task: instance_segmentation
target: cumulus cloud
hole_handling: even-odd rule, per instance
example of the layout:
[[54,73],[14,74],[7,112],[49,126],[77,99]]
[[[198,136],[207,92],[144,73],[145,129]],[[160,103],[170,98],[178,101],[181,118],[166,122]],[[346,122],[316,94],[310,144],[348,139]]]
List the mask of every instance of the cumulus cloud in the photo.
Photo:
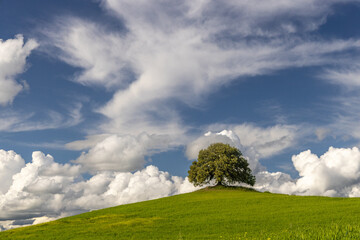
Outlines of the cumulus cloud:
[[80,208],[86,207],[87,209],[103,207],[105,201],[108,206],[135,202],[158,198],[181,193],[189,192],[196,189],[193,185],[189,183],[187,179],[183,179],[179,177],[172,177],[166,172],[159,171],[157,167],[153,166],[149,166],[142,170],[133,173],[103,173],[94,176],[86,182],[82,182],[73,187],[77,190],[80,186],[80,191],[83,191],[83,195],[73,203]]
[[[24,160],[16,152],[0,150],[1,179],[3,183],[0,194],[0,223],[2,229],[6,229],[38,223],[90,210],[158,198],[197,190],[188,180],[160,171],[156,166],[149,166],[142,170],[134,172],[104,171],[96,173],[90,178],[85,180],[81,177],[81,165],[63,164],[56,163],[51,155],[46,155],[41,152],[33,152],[32,161],[25,165]],[[268,191],[287,194],[356,197],[360,196],[360,150],[356,148],[336,148],[330,147],[328,151],[319,157],[308,150],[292,157],[293,166],[299,173],[299,179],[293,179],[290,175],[280,172],[272,173],[258,167],[254,172],[257,180],[255,188],[261,191]],[[237,146],[241,146],[241,139],[231,130],[225,130],[218,133],[207,132],[204,137],[197,139],[194,143],[195,147],[188,152],[189,156],[201,148],[206,146],[214,141],[222,141]],[[261,167],[257,160],[249,158],[250,163],[254,169],[254,163]],[[273,134],[262,134],[267,136],[273,143],[274,139]],[[17,167],[8,168],[9,162],[16,163]],[[262,131],[272,132],[274,128],[263,128]],[[278,152],[272,151],[273,155]],[[282,126],[286,129],[289,126]],[[282,134],[275,134],[276,137]],[[281,136],[278,141],[282,141]]]
[[7,192],[12,183],[12,177],[17,173],[24,167],[25,163],[21,156],[17,154],[13,151],[6,151],[1,149],[0,152],[0,183],[1,181],[0,190],[0,194],[3,194]]
[[282,172],[268,172],[267,170],[256,173],[256,183],[254,187],[256,189],[260,191],[268,191],[274,193],[292,194],[296,191],[295,181],[290,175]]
[[[8,151],[0,150],[0,156],[1,178],[2,182],[7,184],[1,186],[0,199],[0,224],[2,228],[7,229],[23,225],[34,224],[95,209],[103,208],[128,203],[158,198],[192,191],[197,189],[184,178],[169,175],[169,173],[160,171],[156,166],[149,166],[142,170],[132,173],[129,172],[123,173],[115,171],[108,171],[95,174],[89,180],[84,180],[81,175],[80,165],[66,164],[60,164],[54,161],[52,156],[43,154],[42,152],[34,152],[32,156],[32,161],[25,165],[23,159],[18,155],[12,151]],[[7,168],[6,165],[10,160],[14,166],[19,165],[17,168]]]
[[26,82],[20,83],[14,78],[18,75],[25,71],[27,57],[30,55],[31,51],[38,47],[38,43],[34,39],[30,39],[25,43],[22,35],[18,35],[13,39],[9,39],[5,41],[0,38],[0,105],[6,105],[10,103],[14,100],[15,96],[19,94],[19,92],[28,87],[27,86]]
[[128,136],[123,137],[119,137],[115,135],[112,135],[100,142],[96,143],[97,144],[86,153],[84,153],[75,161],[78,163],[84,165],[88,169],[93,171],[100,170],[111,170],[113,169],[119,171],[133,171],[141,168],[145,163],[144,157],[146,150],[143,145],[138,142],[135,138]]
[[260,190],[268,190],[281,193],[303,195],[312,195],[335,196],[350,197],[359,196],[358,191],[360,184],[360,152],[357,147],[349,148],[338,148],[330,147],[328,151],[319,157],[308,150],[292,157],[292,161],[296,170],[299,172],[299,179],[291,179],[288,175],[281,173],[270,173],[265,171],[258,174],[257,177],[257,184],[255,187]]
[[27,219],[35,217],[39,217],[49,212],[60,211],[62,207],[63,194],[63,189],[72,182],[79,175],[79,166],[72,166],[68,164],[63,165],[54,162],[52,157],[49,155],[45,156],[42,152],[34,152],[32,156],[32,162],[26,164],[19,173],[15,174],[12,178],[11,185],[8,191],[0,196],[0,210],[1,208],[0,218],[5,220],[14,219]]

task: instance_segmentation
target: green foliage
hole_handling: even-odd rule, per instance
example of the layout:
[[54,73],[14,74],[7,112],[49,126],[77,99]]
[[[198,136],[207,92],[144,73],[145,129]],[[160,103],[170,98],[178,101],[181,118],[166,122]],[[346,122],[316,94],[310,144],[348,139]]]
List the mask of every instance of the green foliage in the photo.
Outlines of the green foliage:
[[360,239],[360,198],[352,198],[305,197],[255,192],[251,189],[237,188],[229,188],[218,186],[186,194],[149,201],[126,205],[95,211],[42,224],[8,231],[0,232],[0,240],[12,239],[44,240],[83,239],[89,240],[114,239],[181,239],[185,240],[200,239],[227,239],[231,240],[248,239],[296,239]]
[[60,219],[56,221],[8,231],[0,232],[0,240],[7,240],[26,239],[43,240],[84,239],[88,240],[115,239],[181,239],[185,240],[194,239],[285,239],[360,239],[360,198],[352,198],[305,197],[256,192],[250,189],[238,188],[228,188],[222,186],[203,189],[196,192],[181,195],[94,211],[71,217]]
[[215,180],[218,185],[225,185],[242,182],[253,186],[255,183],[255,176],[252,175],[251,170],[247,161],[242,155],[242,154],[238,149],[227,144],[220,143],[216,143],[211,145],[206,149],[201,150],[198,156],[198,160],[193,162],[188,173],[189,182],[190,181],[196,186],[201,186]]

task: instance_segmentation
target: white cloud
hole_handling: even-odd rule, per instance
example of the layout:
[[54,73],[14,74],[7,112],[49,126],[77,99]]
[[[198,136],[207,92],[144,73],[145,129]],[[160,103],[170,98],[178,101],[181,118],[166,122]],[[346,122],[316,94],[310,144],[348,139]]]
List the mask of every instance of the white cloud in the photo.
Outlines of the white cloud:
[[274,173],[266,171],[261,171],[256,174],[256,183],[254,187],[256,189],[260,191],[268,191],[274,193],[291,194],[297,191],[296,190],[295,180],[291,178],[291,176],[285,173],[279,172],[274,172]]
[[15,96],[19,94],[19,92],[28,87],[26,83],[21,84],[14,78],[25,71],[27,57],[30,55],[31,51],[38,47],[38,43],[34,40],[30,39],[25,43],[22,35],[18,35],[13,39],[9,39],[4,41],[0,38],[0,105],[6,105],[10,103],[14,100]]
[[[0,187],[0,219],[7,220],[5,226],[10,227],[18,224],[14,220],[41,222],[45,220],[93,209],[167,196],[196,189],[185,179],[171,176],[153,166],[134,173],[126,172],[142,169],[147,155],[188,143],[188,132],[191,127],[186,126],[173,106],[180,103],[190,107],[200,107],[208,94],[231,82],[245,77],[266,74],[279,70],[294,67],[327,65],[342,62],[348,50],[359,50],[360,43],[358,39],[334,40],[314,39],[307,35],[323,24],[335,4],[359,1],[328,0],[309,0],[299,1],[283,0],[225,1],[193,0],[177,1],[103,0],[102,5],[124,23],[126,31],[112,31],[97,23],[70,17],[61,19],[46,32],[50,42],[57,50],[57,56],[65,62],[82,70],[73,79],[78,83],[91,86],[101,86],[114,93],[112,99],[96,110],[109,119],[100,126],[99,134],[90,136],[86,139],[67,144],[68,149],[87,150],[75,161],[76,165],[55,163],[51,156],[35,151],[32,162],[25,165],[23,159],[13,152],[0,152],[0,180],[7,184]],[[293,162],[301,177],[295,180],[285,173],[268,173],[257,160],[275,155],[295,145],[300,135],[298,126],[291,125],[280,125],[264,128],[249,124],[224,126],[220,129],[208,129],[212,131],[188,144],[186,155],[191,159],[196,158],[198,151],[214,142],[225,142],[240,148],[249,159],[250,165],[257,175],[257,189],[293,194],[356,196],[360,194],[358,149],[339,149],[331,148],[321,158],[307,151],[293,157]],[[33,39],[25,43],[20,35],[0,44],[0,104],[4,105],[12,102],[15,96],[25,87],[15,80],[16,76],[25,70],[26,58],[37,45]],[[70,113],[69,121],[54,111],[49,114],[49,120],[41,123],[29,121],[34,115],[27,115],[24,122],[19,115],[0,115],[0,129],[4,131],[25,131],[76,125],[82,120],[79,107]],[[358,85],[354,77],[357,73],[331,72],[334,82],[344,78],[349,85]],[[88,180],[81,180],[81,170],[91,171],[94,175]],[[318,139],[325,137],[325,132],[318,130]],[[345,118],[342,123],[355,122],[353,118]],[[9,168],[9,159],[17,163]]]
[[13,164],[19,162],[19,166],[16,171],[11,168],[1,168],[1,180],[5,183],[10,183],[8,188],[2,186],[0,194],[0,224],[3,228],[7,229],[24,225],[34,224],[86,211],[118,205],[152,199],[193,191],[197,189],[185,179],[175,176],[171,176],[166,172],[159,171],[157,167],[153,166],[149,166],[142,170],[132,173],[128,172],[124,173],[113,171],[102,172],[94,175],[88,180],[83,180],[80,174],[80,165],[62,164],[56,163],[51,155],[46,155],[40,152],[33,152],[32,161],[24,165],[22,158],[12,151],[7,152],[0,150],[0,163],[6,163],[12,159]]
[[[354,91],[350,92],[346,91],[342,96],[338,97],[333,97],[330,103],[330,107],[326,106],[324,107],[328,107],[327,112],[327,119],[328,123],[319,128],[327,130],[324,137],[331,132],[331,136],[335,138],[339,138],[351,140],[360,140],[360,127],[358,123],[360,118],[360,104],[359,106],[360,96],[359,98],[360,89],[353,88]],[[318,135],[319,132],[314,132]]]
[[83,68],[83,72],[76,76],[74,80],[85,85],[99,85],[108,88],[118,88],[127,84],[130,79],[128,67],[128,63],[124,60],[130,57],[125,49],[128,48],[127,43],[123,41],[119,41],[123,35],[116,33],[111,33],[104,31],[103,27],[95,23],[86,22],[75,18],[67,18],[66,20],[62,20],[57,23],[57,28],[61,29],[61,37],[58,36],[59,32],[47,32],[52,38],[52,44],[61,50],[60,58],[65,62],[71,65]]
[[7,192],[12,183],[12,177],[17,173],[24,167],[25,163],[21,156],[17,154],[13,151],[6,151],[1,149],[0,152],[0,183],[1,181],[0,190],[0,194],[3,194]]
[[187,145],[186,151],[186,155],[188,159],[193,160],[197,159],[200,150],[205,149],[210,145],[214,143],[221,142],[239,148],[239,149],[243,149],[242,144],[241,146],[240,141],[236,135],[230,130],[231,131],[224,130],[224,131],[217,133],[213,133],[210,131],[195,140]]
[[319,157],[308,150],[292,157],[292,161],[296,170],[299,172],[299,178],[294,180],[287,175],[282,173],[270,173],[265,171],[258,174],[256,188],[263,191],[267,190],[281,193],[303,195],[313,195],[334,196],[351,197],[358,196],[358,189],[360,189],[360,152],[357,147],[351,148],[336,148],[330,147],[328,151]]
[[[187,179],[180,178],[161,171],[156,166],[149,166],[142,170],[133,173],[125,172],[108,171],[95,174],[89,180],[83,180],[80,175],[80,165],[61,164],[54,162],[53,158],[40,152],[34,152],[32,161],[24,166],[22,158],[12,151],[6,152],[2,150],[0,156],[0,162],[6,162],[10,159],[17,159],[20,165],[15,172],[6,168],[2,172],[2,182],[10,183],[10,187],[0,193],[0,223],[4,229],[41,222],[90,210],[163,197],[192,191],[196,189]],[[360,150],[355,147],[351,149],[330,147],[326,153],[319,157],[308,150],[292,157],[293,165],[300,175],[299,179],[293,179],[287,174],[279,172],[273,173],[262,171],[255,172],[257,180],[255,188],[261,191],[267,191],[289,194],[356,197],[360,195]],[[235,135],[230,131],[223,131],[218,134],[206,133],[207,137],[226,136],[236,141]]]
[[83,121],[82,114],[81,115],[82,104],[79,103],[68,109],[65,113],[61,113],[56,111],[50,110],[46,111],[45,114],[37,114],[33,112],[29,113],[25,113],[23,112],[10,110],[0,113],[0,131],[9,132],[17,132],[32,131],[48,129],[63,128],[74,126],[78,124]]
[[325,194],[328,192],[341,195],[346,188],[360,183],[360,154],[359,149],[355,147],[351,149],[338,149],[330,147],[328,151],[319,158],[308,150],[297,155],[292,158],[295,168],[299,171],[300,179],[297,181],[298,191],[308,194]]
[[328,118],[330,122],[325,128],[332,133],[333,137],[352,138],[358,140],[360,139],[360,129],[359,125],[360,111],[359,103],[360,99],[360,67],[357,57],[352,57],[339,64],[340,67],[325,70],[319,77],[324,80],[340,87],[341,94],[338,96],[331,96]]
[[[347,62],[346,66],[342,68],[338,69],[327,69],[320,77],[335,84],[346,87],[348,90],[352,90],[356,89],[360,87],[360,68],[359,64],[355,63],[354,65],[354,59],[351,59],[351,63]],[[359,60],[355,60],[356,63]],[[350,65],[351,67],[348,66]]]
[[81,164],[88,170],[93,171],[108,171],[112,170],[119,171],[133,171],[139,169],[141,169],[145,162],[144,156],[146,152],[146,148],[138,140],[130,136],[120,137],[113,135],[108,137],[102,141],[97,143],[94,147],[90,149],[88,153],[83,152],[81,156],[76,160],[76,163]]
[[[275,71],[292,67],[317,66],[328,65],[340,62],[346,51],[360,48],[360,41],[356,39],[342,40],[334,40],[314,39],[306,35],[324,24],[334,5],[344,1],[334,0],[325,2],[318,0],[307,0],[302,2],[288,1],[228,1],[220,3],[200,0],[179,2],[167,1],[122,1],[103,0],[101,5],[121,22],[126,28],[122,30],[115,30],[94,22],[73,17],[58,18],[56,23],[45,31],[50,44],[56,48],[56,55],[65,62],[81,69],[73,80],[79,83],[92,86],[101,86],[114,92],[112,99],[95,110],[108,118],[100,125],[95,137],[90,136],[85,140],[67,144],[71,148],[86,144],[89,150],[76,161],[92,171],[109,169],[113,167],[121,171],[139,169],[144,163],[144,159],[153,149],[149,147],[143,147],[144,143],[135,144],[141,134],[165,136],[172,140],[163,149],[170,148],[175,145],[184,145],[188,143],[191,126],[187,126],[174,106],[180,103],[188,107],[201,107],[208,95],[235,80],[239,81],[245,77],[271,73]],[[258,149],[251,153],[256,159],[265,158],[290,146],[294,139],[293,129],[267,130],[268,137],[255,128],[243,126],[242,129],[233,129],[233,133],[240,136],[251,128],[254,136],[266,139],[265,142],[240,143],[250,151],[250,145]],[[103,147],[106,141],[112,142],[107,147]]]
[[330,102],[331,107],[328,109],[329,114],[328,118],[330,121],[326,128],[331,132],[334,137],[350,138],[358,140],[360,139],[360,128],[358,123],[360,116],[360,108],[359,104],[360,98],[360,65],[357,63],[359,58],[354,57],[339,65],[340,67],[325,70],[319,77],[324,80],[340,87],[341,93],[339,96],[332,96]]
[[186,155],[189,160],[196,160],[201,149],[205,149],[211,144],[220,142],[223,143],[228,144],[239,149],[243,154],[249,163],[249,167],[251,168],[253,172],[257,172],[265,168],[260,164],[258,160],[255,156],[249,155],[248,149],[243,146],[240,142],[239,137],[231,130],[223,130],[223,131],[216,133],[210,131],[206,133],[202,136],[191,142],[187,144],[186,151]]
[[180,2],[158,1],[103,0],[102,2],[106,8],[123,17],[132,28],[138,28],[142,25],[154,25],[167,30],[174,26],[178,27],[185,24],[191,23],[198,26],[201,25],[204,31],[212,33],[217,32],[221,32],[227,34],[247,36],[275,36],[281,34],[315,30],[326,21],[326,17],[332,13],[331,9],[334,5],[340,3],[359,2],[355,0],[346,1],[340,0],[331,0],[326,2],[319,0],[307,0],[299,2],[288,0],[267,0],[239,1],[233,0],[224,2],[220,2],[205,0],[188,0]]
[[[242,124],[217,133],[208,132],[188,145],[186,153],[189,159],[193,159],[197,157],[199,151],[207,147],[212,143],[219,142],[227,143],[239,148],[247,158],[256,177],[256,183],[254,187],[258,190],[287,194],[332,196],[351,197],[360,196],[360,152],[357,147],[351,148],[336,148],[330,147],[326,153],[319,157],[308,150],[292,157],[293,167],[299,174],[299,179],[294,179],[288,174],[281,172],[269,172],[260,164],[258,160],[265,157],[273,156],[293,146],[297,143],[297,137],[298,128],[294,126],[284,125],[276,125],[272,127],[262,128],[252,125],[246,124]],[[224,125],[212,126],[215,128],[224,127]]]
[[247,150],[248,154],[255,157],[259,159],[269,157],[282,152],[282,151],[295,145],[301,134],[298,126],[292,125],[276,125],[264,128],[259,127],[251,124],[243,124],[234,126],[234,131],[239,138],[241,143]]
[[[271,3],[262,1],[245,2],[229,1],[220,4],[213,1],[185,1],[180,3],[168,1],[102,1],[103,6],[117,16],[126,25],[126,31],[110,31],[95,23],[75,18],[67,18],[59,21],[55,32],[48,32],[51,41],[60,51],[59,57],[69,64],[83,69],[74,80],[84,84],[100,85],[115,91],[113,98],[104,106],[97,110],[110,119],[101,126],[104,133],[117,134],[131,134],[135,136],[144,132],[151,134],[169,134],[175,136],[183,136],[188,128],[183,126],[181,118],[171,105],[181,101],[191,107],[200,105],[205,96],[240,77],[259,75],[287,68],[330,64],[339,61],[340,57],[331,59],[330,54],[340,54],[346,50],[358,48],[360,44],[358,40],[336,40],[330,41],[320,40],[314,41],[298,36],[289,35],[289,32],[300,32],[313,30],[323,24],[333,5],[341,1],[330,1],[308,0],[304,2],[284,1],[271,1]],[[270,19],[278,19],[272,24]],[[244,39],[250,36],[258,36],[254,38]]]
[[69,184],[72,183],[79,174],[79,166],[72,166],[68,164],[63,165],[54,162],[52,157],[49,155],[45,156],[42,152],[34,152],[32,156],[32,162],[26,164],[21,170],[21,171],[13,176],[11,185],[8,191],[0,196],[0,219],[27,219],[35,217],[39,217],[48,213],[54,213],[59,212],[63,208],[62,203],[64,196],[64,191]]
[[317,137],[319,141],[321,141],[327,137],[331,131],[331,130],[326,128],[320,127],[321,128],[317,128],[315,131],[315,134]]
[[68,143],[66,145],[67,148],[73,150],[82,150],[89,149],[93,147],[98,143],[103,141],[111,135],[107,134],[102,134],[98,135],[95,135],[87,136],[85,140],[80,140]]
[[[148,167],[140,171],[133,173],[102,173],[93,177],[89,181],[80,183],[82,190],[85,190],[84,195],[75,201],[75,205],[80,208],[85,207],[89,209],[102,207],[105,201],[108,206],[135,202],[158,198],[176,194],[194,191],[196,188],[185,179],[185,180],[179,177],[171,177],[168,173],[160,171],[156,166],[149,166]],[[93,183],[100,183],[100,186]]]
[[82,165],[85,170],[93,172],[102,171],[114,171],[127,172],[142,169],[145,163],[145,157],[171,148],[180,145],[176,143],[176,139],[173,139],[166,135],[150,135],[143,133],[135,137],[128,135],[121,136],[117,135],[108,135],[110,136],[103,135],[90,137],[86,140],[73,142],[66,145],[70,148],[85,149],[90,148],[87,152],[83,152],[79,158],[74,162]]
[[196,159],[200,150],[207,148],[210,144],[218,142],[226,143],[238,148],[242,151],[243,155],[247,157],[249,162],[250,167],[255,173],[265,169],[259,162],[260,159],[272,156],[280,153],[286,149],[294,146],[297,142],[297,140],[300,136],[298,131],[298,127],[290,125],[277,125],[265,128],[260,127],[250,124],[243,124],[239,125],[213,125],[208,128],[214,130],[219,131],[219,128],[223,128],[228,129],[215,133],[209,132],[193,141],[187,145],[186,156],[190,159]]

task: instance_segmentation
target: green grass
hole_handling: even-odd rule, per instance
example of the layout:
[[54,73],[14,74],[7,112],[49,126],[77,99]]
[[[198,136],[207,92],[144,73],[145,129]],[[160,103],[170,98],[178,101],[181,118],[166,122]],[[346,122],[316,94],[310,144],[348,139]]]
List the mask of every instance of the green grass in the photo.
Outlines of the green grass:
[[360,239],[360,199],[350,198],[305,197],[266,193],[261,193],[241,188],[221,188],[217,187],[160,199],[104,209],[62,219],[48,223],[1,232],[0,239],[98,239],[249,239]]

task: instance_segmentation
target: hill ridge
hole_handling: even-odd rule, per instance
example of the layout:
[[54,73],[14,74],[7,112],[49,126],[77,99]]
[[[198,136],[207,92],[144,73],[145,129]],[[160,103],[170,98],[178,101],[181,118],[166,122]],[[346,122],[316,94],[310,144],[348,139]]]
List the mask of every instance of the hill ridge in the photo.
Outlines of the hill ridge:
[[205,188],[194,192],[142,202],[129,204],[93,211],[37,225],[0,232],[0,239],[268,239],[315,239],[330,239],[334,236],[355,237],[360,237],[360,199],[354,198],[337,198],[293,196],[280,194],[263,193],[252,189],[241,187],[226,187],[218,186]]

